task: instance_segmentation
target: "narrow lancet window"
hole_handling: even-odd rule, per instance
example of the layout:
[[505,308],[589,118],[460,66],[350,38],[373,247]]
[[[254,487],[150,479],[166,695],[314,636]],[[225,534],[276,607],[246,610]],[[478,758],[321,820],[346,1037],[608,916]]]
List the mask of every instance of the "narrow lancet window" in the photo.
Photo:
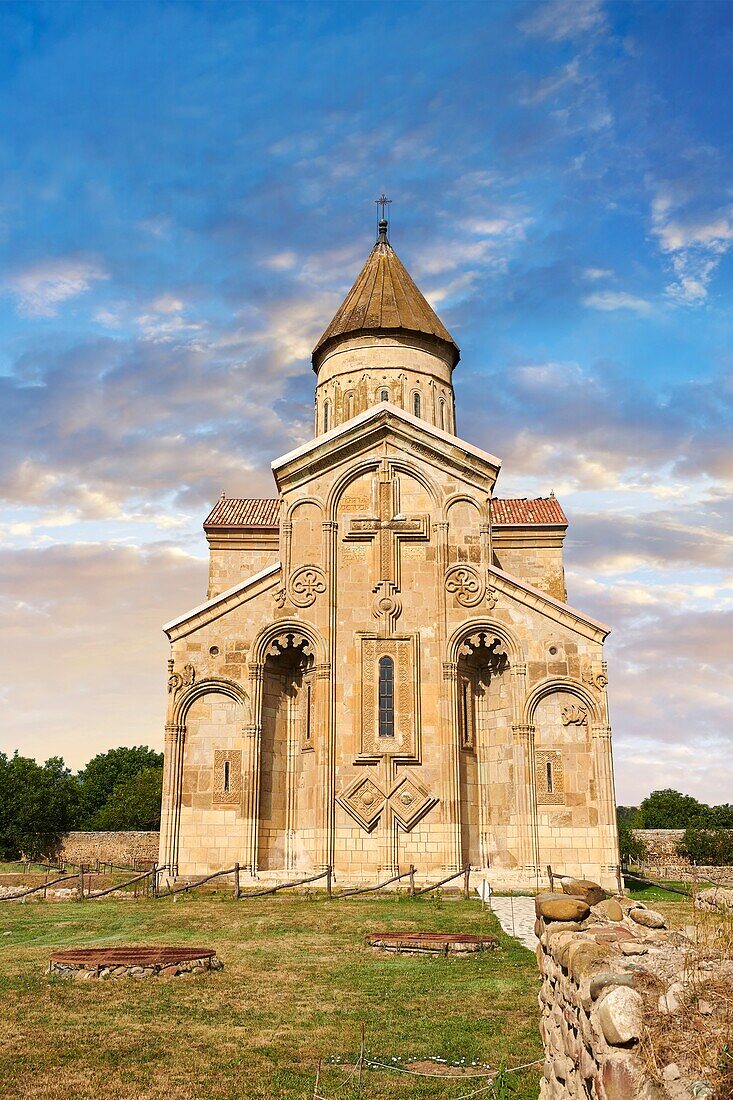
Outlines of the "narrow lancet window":
[[416,392],[413,396],[413,412],[416,417],[420,417],[421,413],[421,403],[420,394]]
[[546,779],[547,793],[552,795],[553,791],[553,777],[552,762],[548,760],[546,763]]
[[386,389],[382,389],[380,393],[380,400],[385,402],[389,400],[389,391]]
[[305,691],[305,724],[304,739],[306,744],[310,745],[312,734],[312,688],[310,683],[307,683]]
[[464,678],[461,683],[461,722],[462,742],[464,747],[470,747],[472,740],[472,733],[471,724],[472,712],[470,682]]
[[379,690],[378,694],[379,710],[379,737],[394,737],[394,663],[391,657],[385,656],[379,660]]
[[440,427],[443,431],[446,429],[445,416],[445,401],[441,398],[439,411],[440,413]]
[[329,416],[330,408],[329,401],[325,401],[323,409],[323,431],[325,435],[329,430]]
[[230,793],[231,788],[230,769],[230,763],[228,760],[224,762],[224,768],[223,787],[224,793]]

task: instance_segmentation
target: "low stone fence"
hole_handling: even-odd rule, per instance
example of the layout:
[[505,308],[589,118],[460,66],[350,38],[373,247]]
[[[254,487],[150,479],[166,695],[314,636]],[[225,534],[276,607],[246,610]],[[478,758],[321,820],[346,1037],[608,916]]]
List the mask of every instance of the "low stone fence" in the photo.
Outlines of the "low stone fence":
[[655,830],[633,829],[633,835],[643,844],[645,853],[641,866],[657,877],[685,881],[700,881],[706,878],[715,881],[724,881],[733,882],[733,867],[724,867],[694,866],[688,857],[681,855],[676,849],[685,834],[683,829],[659,829]]
[[68,832],[63,841],[59,859],[71,864],[90,866],[98,862],[118,866],[144,869],[151,866],[158,859],[159,831],[82,832]]
[[695,897],[695,908],[709,912],[726,913],[733,915],[733,888],[714,887],[698,891]]
[[705,1064],[704,1044],[685,1045],[685,1033],[699,1037],[707,1029],[712,1038],[709,1050],[723,1050],[731,1023],[720,1016],[715,998],[709,991],[720,981],[733,990],[733,964],[716,954],[713,960],[695,957],[695,944],[681,933],[669,931],[661,914],[625,897],[605,897],[600,887],[584,891],[578,885],[563,881],[563,891],[575,888],[575,894],[540,894],[536,900],[539,968],[542,976],[540,1029],[545,1049],[544,1075],[540,1093],[541,1100],[568,1100],[575,1097],[602,1100],[705,1100],[730,1093],[715,1093],[715,1061]]

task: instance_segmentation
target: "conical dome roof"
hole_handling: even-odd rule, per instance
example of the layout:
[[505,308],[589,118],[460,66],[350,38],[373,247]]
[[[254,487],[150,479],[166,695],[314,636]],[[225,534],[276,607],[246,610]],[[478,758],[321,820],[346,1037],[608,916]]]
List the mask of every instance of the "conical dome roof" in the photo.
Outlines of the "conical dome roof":
[[401,331],[429,336],[449,346],[452,352],[454,367],[460,357],[460,350],[450,334],[420,291],[387,240],[381,239],[374,245],[358,277],[327,328],[314,348],[312,359],[314,370],[318,371],[318,364],[323,351],[340,337],[361,332],[376,333]]

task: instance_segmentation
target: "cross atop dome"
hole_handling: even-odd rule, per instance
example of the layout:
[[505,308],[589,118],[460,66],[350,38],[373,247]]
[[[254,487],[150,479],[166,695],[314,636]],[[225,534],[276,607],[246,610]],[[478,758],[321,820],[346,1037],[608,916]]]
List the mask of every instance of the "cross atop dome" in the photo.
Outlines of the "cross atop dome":
[[381,196],[375,200],[375,205],[381,208],[378,224],[378,242],[388,243],[388,228],[389,224],[387,214],[386,207],[392,203],[391,199],[387,198],[383,191]]

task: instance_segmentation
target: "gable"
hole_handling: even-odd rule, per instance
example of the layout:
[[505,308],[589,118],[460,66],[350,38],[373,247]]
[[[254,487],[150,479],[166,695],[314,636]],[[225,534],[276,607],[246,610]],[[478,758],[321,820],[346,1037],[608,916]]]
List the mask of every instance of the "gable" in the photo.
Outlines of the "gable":
[[478,448],[389,403],[383,403],[364,412],[273,462],[272,467],[277,487],[281,492],[290,491],[307,483],[316,476],[336,469],[346,462],[374,452],[374,448],[387,441],[398,447],[404,454],[454,476],[479,491],[491,493],[501,466],[501,460]]

